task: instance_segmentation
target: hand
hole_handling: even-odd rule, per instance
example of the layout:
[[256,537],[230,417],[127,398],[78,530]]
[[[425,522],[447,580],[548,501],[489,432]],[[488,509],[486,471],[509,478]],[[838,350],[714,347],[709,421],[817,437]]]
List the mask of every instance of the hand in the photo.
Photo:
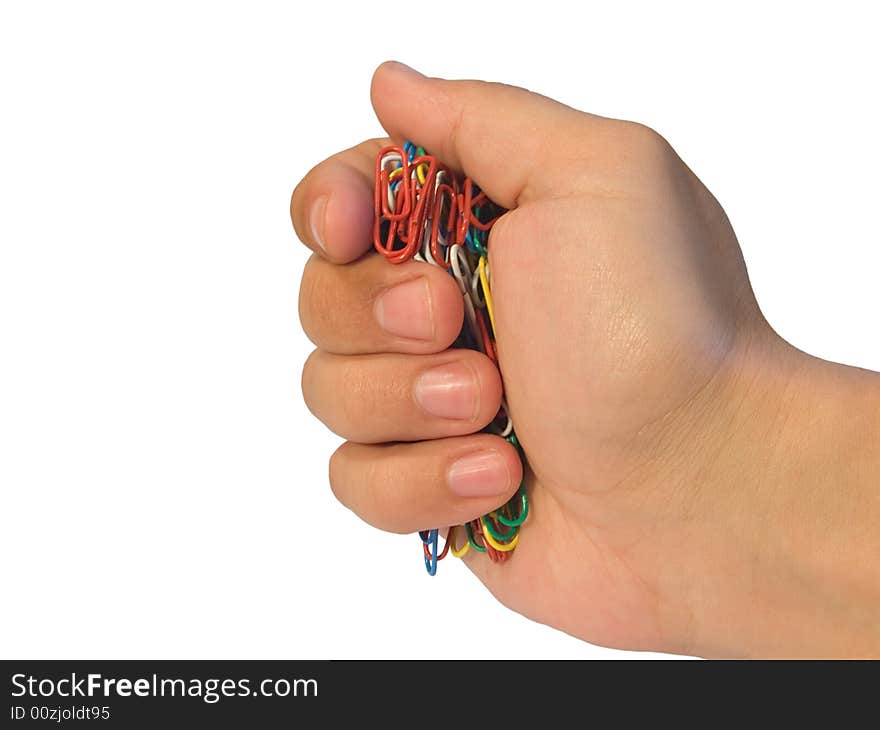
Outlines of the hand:
[[[714,655],[880,652],[880,629],[863,613],[839,609],[840,592],[827,579],[826,550],[848,540],[830,541],[820,515],[834,509],[831,525],[851,524],[852,510],[828,485],[853,475],[832,468],[857,433],[880,433],[880,389],[876,375],[815,361],[778,339],[759,312],[733,230],[719,204],[662,137],[645,126],[587,115],[521,89],[481,82],[428,79],[398,64],[384,64],[373,77],[372,98],[379,119],[394,140],[411,139],[470,177],[508,212],[494,225],[489,242],[499,359],[508,405],[530,467],[525,477],[533,509],[511,561],[496,565],[472,551],[465,562],[503,603],[525,615],[590,641],[616,647]],[[331,458],[330,484],[340,501],[379,528],[402,532],[463,523],[501,505],[515,492],[523,474],[515,451],[499,437],[476,433],[492,419],[500,404],[501,377],[487,357],[473,351],[448,349],[462,326],[462,302],[453,278],[439,268],[413,261],[395,267],[370,251],[375,152],[389,141],[373,139],[316,166],[295,190],[290,208],[296,232],[313,251],[301,284],[300,313],[304,329],[318,347],[303,369],[303,393],[312,412],[347,441]],[[880,603],[877,569],[851,578],[863,552],[851,550],[839,563],[841,581],[876,610]],[[805,428],[819,396],[851,414],[849,427],[829,419],[827,432]],[[876,485],[880,455],[870,444],[852,454],[858,475],[872,469]],[[880,514],[877,495],[861,503],[859,521]],[[809,481],[796,474],[803,463],[815,463]],[[811,504],[802,504],[806,482],[815,483]]]

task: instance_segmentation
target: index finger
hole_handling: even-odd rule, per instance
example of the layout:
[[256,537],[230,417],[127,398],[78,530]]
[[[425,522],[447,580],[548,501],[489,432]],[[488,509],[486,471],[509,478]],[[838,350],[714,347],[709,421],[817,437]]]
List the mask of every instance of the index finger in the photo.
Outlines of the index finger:
[[310,170],[293,191],[290,207],[291,219],[296,233],[302,242],[318,255],[334,263],[347,263],[357,259],[371,247],[374,209],[374,179],[375,159],[379,150],[388,144],[388,140],[372,139],[339,153],[320,163]]

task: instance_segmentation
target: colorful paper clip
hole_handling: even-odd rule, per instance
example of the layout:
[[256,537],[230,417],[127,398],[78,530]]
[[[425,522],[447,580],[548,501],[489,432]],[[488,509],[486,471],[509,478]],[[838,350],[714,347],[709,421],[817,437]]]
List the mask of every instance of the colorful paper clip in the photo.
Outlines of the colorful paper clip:
[[[403,147],[387,146],[380,151],[376,160],[375,177],[373,247],[392,263],[401,263],[413,259],[443,267],[455,278],[463,297],[465,312],[464,325],[455,345],[479,350],[497,363],[495,345],[495,315],[490,285],[491,275],[488,258],[489,230],[504,210],[495,204],[468,178],[462,178],[408,140]],[[463,557],[471,548],[497,562],[506,560],[518,543],[520,529],[529,514],[529,500],[523,483],[514,497],[501,508],[463,525],[466,538],[459,546],[457,539],[461,526],[450,526],[442,551],[438,551],[438,528],[419,532],[426,570],[431,576],[436,574],[438,562],[450,552],[456,557]],[[523,456],[504,399],[497,417],[484,431],[499,435],[514,445],[523,461]]]

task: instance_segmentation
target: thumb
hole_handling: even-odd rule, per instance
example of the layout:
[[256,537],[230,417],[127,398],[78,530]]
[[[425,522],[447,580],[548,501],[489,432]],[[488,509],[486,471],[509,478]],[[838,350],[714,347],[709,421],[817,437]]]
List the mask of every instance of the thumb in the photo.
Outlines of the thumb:
[[400,63],[391,61],[381,65],[374,74],[371,87],[371,100],[380,123],[392,137],[409,140],[425,148],[443,162],[471,177],[496,203],[509,209],[547,192],[553,177],[545,174],[555,150],[565,149],[564,140],[568,131],[584,123],[598,122],[601,118],[579,112],[547,98],[520,88],[495,83],[429,78]]

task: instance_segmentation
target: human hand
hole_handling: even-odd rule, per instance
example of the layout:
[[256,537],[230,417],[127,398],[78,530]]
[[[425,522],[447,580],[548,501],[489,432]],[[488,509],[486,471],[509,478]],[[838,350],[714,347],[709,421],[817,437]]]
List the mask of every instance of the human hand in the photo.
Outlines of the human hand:
[[[397,64],[385,64],[374,75],[372,98],[378,117],[393,139],[412,139],[448,165],[464,171],[497,203],[510,209],[491,229],[490,252],[498,354],[508,405],[529,464],[526,480],[533,509],[512,560],[498,565],[471,553],[465,562],[501,601],[516,611],[595,643],[618,647],[715,655],[851,652],[878,636],[860,613],[842,628],[834,605],[803,606],[821,594],[822,567],[808,547],[793,557],[786,551],[792,542],[809,541],[790,511],[804,485],[790,475],[806,444],[800,400],[791,393],[833,391],[837,403],[880,402],[875,375],[818,363],[787,345],[769,328],[755,302],[736,237],[720,205],[661,137],[645,126],[587,115],[523,90],[495,84],[428,79]],[[374,157],[387,140],[372,140],[333,157],[312,170],[295,190],[290,209],[297,233],[315,252],[304,273],[299,306],[304,329],[318,347],[303,369],[303,393],[312,412],[348,441],[331,458],[330,484],[341,501],[377,527],[402,532],[463,523],[503,504],[518,488],[522,468],[512,447],[496,436],[477,433],[497,412],[501,394],[500,374],[485,356],[469,350],[448,350],[462,325],[462,300],[453,278],[437,267],[412,261],[395,267],[370,254]],[[817,500],[802,518],[823,532],[817,516],[829,503],[817,483]],[[858,464],[880,464],[871,448],[858,452]],[[877,427],[869,408],[857,427]]]

